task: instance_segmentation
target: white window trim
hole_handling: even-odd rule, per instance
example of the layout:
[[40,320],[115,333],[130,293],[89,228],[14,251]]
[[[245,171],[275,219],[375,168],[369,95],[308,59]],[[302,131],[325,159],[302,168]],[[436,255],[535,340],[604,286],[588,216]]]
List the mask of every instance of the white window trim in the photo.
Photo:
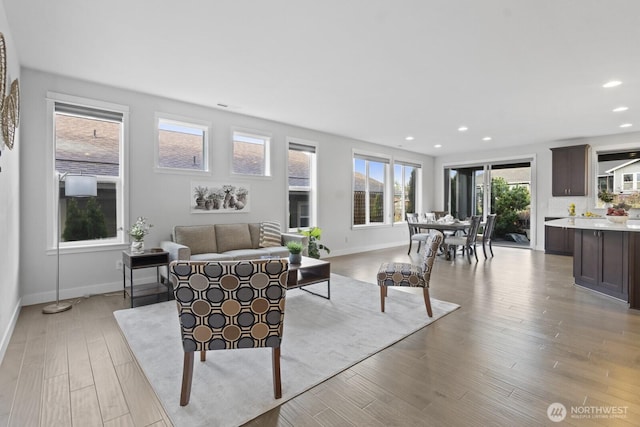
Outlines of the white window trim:
[[55,166],[55,138],[54,125],[55,103],[60,102],[98,109],[114,111],[122,114],[122,131],[119,164],[120,162],[120,191],[122,199],[118,206],[116,216],[118,221],[121,225],[117,227],[117,234],[115,238],[107,239],[100,241],[68,242],[60,242],[60,253],[71,253],[110,250],[116,247],[126,247],[129,236],[125,236],[124,230],[128,228],[128,219],[124,213],[129,211],[128,202],[129,198],[128,179],[128,157],[124,153],[128,153],[129,107],[123,105],[52,92],[47,92],[46,100],[47,108],[47,138],[50,145],[46,155],[47,161],[47,181],[46,186],[48,194],[46,200],[47,216],[46,214],[47,237],[46,242],[47,254],[55,254],[58,231],[56,221],[57,216],[54,211],[58,205],[56,199],[58,195],[57,188],[59,184]]
[[[271,179],[272,175],[271,152],[272,148],[273,136],[270,132],[260,130],[236,127],[232,127],[230,135],[230,146],[231,146],[229,163],[230,167],[230,175],[238,177],[248,177],[256,179]],[[238,133],[246,136],[265,140],[265,157],[264,161],[265,173],[262,175],[246,174],[234,172],[233,168],[234,152],[234,135]]]
[[[212,126],[211,122],[186,117],[162,112],[156,112],[154,116],[154,172],[159,173],[179,174],[184,175],[208,176],[211,175],[209,152],[211,142]],[[205,132],[203,152],[203,163],[204,169],[202,170],[175,168],[159,167],[159,120],[189,127],[199,128]]]
[[318,142],[292,137],[287,137],[286,140],[285,161],[287,173],[285,181],[286,200],[287,206],[283,223],[289,231],[297,231],[297,228],[289,228],[289,219],[288,217],[290,212],[289,199],[289,192],[290,188],[288,184],[289,156],[288,157],[290,143],[305,145],[310,147],[314,147],[316,161],[312,164],[310,174],[310,198],[312,201],[309,212],[309,223],[311,227],[318,225],[318,204],[319,184],[317,177],[317,172],[320,148]]
[[[394,191],[395,175],[395,165],[408,166],[412,166],[418,169],[416,177],[416,196],[415,203],[416,211],[423,211],[422,194],[422,181],[423,163],[405,159],[401,158],[394,158],[392,165],[392,173],[393,181],[391,187]],[[403,217],[400,221],[395,221],[394,224],[400,224],[404,225],[406,222],[406,218]],[[395,212],[392,212],[391,218],[394,219]],[[392,209],[395,209],[395,207],[392,202]],[[393,200],[394,195],[392,195]]]
[[[393,224],[393,196],[389,198],[389,194],[393,194],[392,170],[393,160],[391,155],[352,149],[351,163],[352,167],[351,174],[352,181],[351,200],[351,217],[350,221],[352,230],[365,228],[386,227]],[[357,156],[361,156],[371,158],[376,158],[387,161],[387,167],[385,168],[384,185],[385,196],[383,200],[384,218],[384,223],[353,224],[353,218],[355,211],[353,196],[355,189],[354,161]],[[365,204],[368,208],[368,197]],[[368,216],[368,209],[366,209],[367,213]],[[367,174],[368,177],[368,169]]]
[[[622,173],[621,176],[621,190],[624,192],[635,191],[637,188],[636,172],[630,172],[628,173]],[[628,188],[624,188],[625,183],[627,183],[627,182],[631,184],[631,188],[627,189]],[[631,180],[629,181],[625,181],[625,176],[631,176]]]

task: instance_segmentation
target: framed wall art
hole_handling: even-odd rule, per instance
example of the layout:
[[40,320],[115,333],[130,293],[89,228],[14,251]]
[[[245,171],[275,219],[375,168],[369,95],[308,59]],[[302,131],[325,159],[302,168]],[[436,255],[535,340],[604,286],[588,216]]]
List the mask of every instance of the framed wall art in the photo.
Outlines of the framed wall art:
[[250,186],[246,184],[242,184],[223,182],[191,182],[191,213],[242,213],[250,211],[250,203],[251,199]]

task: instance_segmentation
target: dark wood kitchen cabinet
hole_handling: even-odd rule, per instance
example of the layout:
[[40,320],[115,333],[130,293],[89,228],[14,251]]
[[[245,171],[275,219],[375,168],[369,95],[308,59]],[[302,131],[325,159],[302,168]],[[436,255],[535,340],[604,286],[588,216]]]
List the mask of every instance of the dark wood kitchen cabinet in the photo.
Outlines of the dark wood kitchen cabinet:
[[630,233],[621,231],[608,231],[584,229],[575,229],[574,276],[576,284],[580,285],[625,301],[629,301],[629,263],[634,258],[630,256]]
[[578,145],[575,146],[552,148],[552,196],[585,196],[587,193],[587,177],[588,145]]
[[[550,254],[572,256],[574,251],[574,228],[545,226],[545,253]],[[559,219],[556,217],[546,217],[544,221]]]

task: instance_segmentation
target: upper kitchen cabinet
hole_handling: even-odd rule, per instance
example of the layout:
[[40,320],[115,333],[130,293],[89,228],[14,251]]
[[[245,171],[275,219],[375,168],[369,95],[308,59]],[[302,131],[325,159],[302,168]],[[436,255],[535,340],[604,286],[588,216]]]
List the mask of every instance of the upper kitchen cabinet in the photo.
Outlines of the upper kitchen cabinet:
[[552,148],[552,196],[587,196],[587,175],[588,145],[577,145],[566,147]]

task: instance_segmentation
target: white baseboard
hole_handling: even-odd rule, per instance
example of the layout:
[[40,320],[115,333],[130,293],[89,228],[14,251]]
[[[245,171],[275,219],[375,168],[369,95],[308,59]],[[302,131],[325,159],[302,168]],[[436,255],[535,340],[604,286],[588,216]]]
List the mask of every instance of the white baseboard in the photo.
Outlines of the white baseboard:
[[393,242],[382,244],[371,245],[355,247],[339,250],[332,250],[328,256],[323,251],[322,258],[328,258],[336,256],[348,255],[376,250],[392,248],[402,246],[408,246],[406,239],[401,242]]
[[2,336],[0,343],[0,361],[4,360],[4,357],[14,330],[17,323],[18,318],[22,305],[22,301],[23,300],[19,299],[14,309],[8,325]]
[[[123,284],[121,280],[116,282],[106,283],[60,290],[60,299],[63,300],[77,298],[84,298],[95,295],[119,291],[123,292]],[[56,298],[55,289],[49,291],[30,294],[22,296],[22,306],[31,305],[55,301]],[[156,282],[156,277],[154,272],[153,275],[145,276],[138,274],[134,281],[135,284],[139,284],[151,282]]]

